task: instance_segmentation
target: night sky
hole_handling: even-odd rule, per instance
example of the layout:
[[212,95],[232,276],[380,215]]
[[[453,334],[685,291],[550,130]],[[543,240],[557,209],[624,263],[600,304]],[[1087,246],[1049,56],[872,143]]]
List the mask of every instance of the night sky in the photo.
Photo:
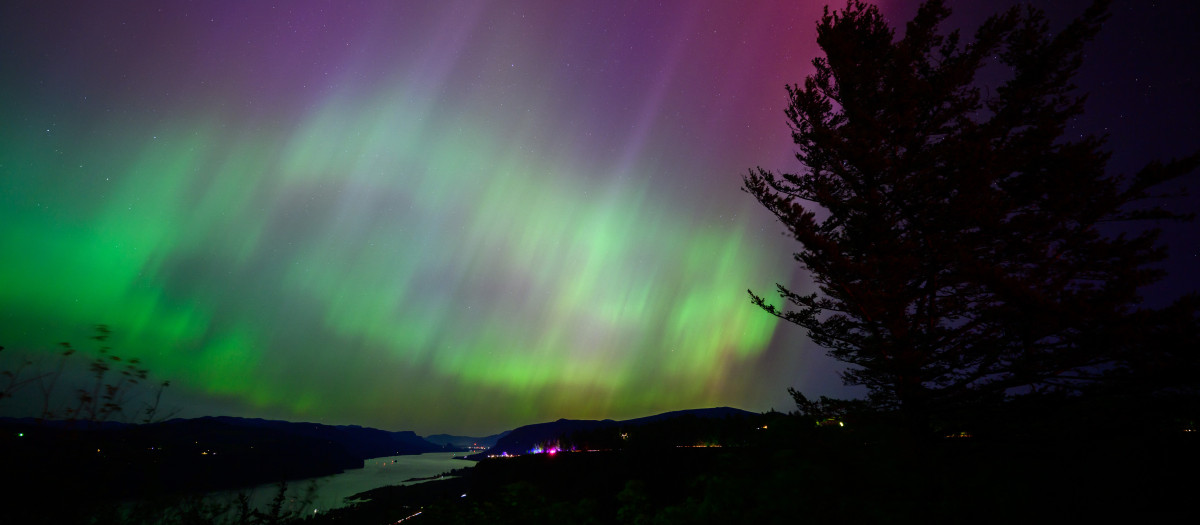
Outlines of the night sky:
[[[117,354],[140,358],[155,378],[172,380],[166,401],[186,417],[219,414],[480,435],[556,418],[627,418],[678,409],[728,405],[757,411],[790,408],[789,385],[815,394],[846,394],[825,352],[748,302],[746,288],[768,293],[775,282],[806,288],[789,255],[794,247],[768,213],[738,188],[747,168],[796,169],[784,116],[785,84],[802,81],[816,55],[815,24],[824,1],[244,2],[4,2],[0,7],[0,346],[46,356],[64,339],[84,345],[94,323],[110,325]],[[1200,113],[1194,24],[1200,12],[1190,1],[1146,2],[1116,2],[1114,16],[1091,48],[1078,84],[1093,97],[1070,133],[1110,133],[1114,171],[1129,171],[1146,160],[1183,155],[1198,147]],[[1170,227],[1172,279],[1147,293],[1152,303],[1182,290],[1195,290],[1200,237],[1194,224]],[[1084,8],[1086,1],[1047,2],[1055,29]],[[950,22],[971,27],[1008,2],[989,2],[986,12],[957,12]],[[911,18],[916,1],[881,3],[894,23]],[[1193,197],[1171,203],[1175,209],[1200,209]]]

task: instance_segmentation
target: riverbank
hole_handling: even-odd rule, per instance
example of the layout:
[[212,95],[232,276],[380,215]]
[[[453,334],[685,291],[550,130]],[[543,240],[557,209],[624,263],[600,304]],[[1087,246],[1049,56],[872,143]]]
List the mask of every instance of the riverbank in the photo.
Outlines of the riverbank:
[[[322,513],[358,502],[355,496],[382,487],[408,485],[440,479],[447,473],[465,471],[462,462],[456,460],[454,452],[431,452],[423,454],[381,457],[367,460],[361,469],[350,469],[338,474],[295,480],[288,483],[289,493],[287,498],[288,502],[304,503],[306,514]],[[278,484],[263,484],[250,489],[252,508],[262,508],[271,503],[277,492]],[[315,485],[310,498],[304,495],[310,485]]]
[[392,521],[421,512],[407,523],[698,523],[721,522],[755,523],[836,522],[865,523],[1006,523],[1040,521],[1087,522],[1129,516],[1175,523],[1187,513],[1194,487],[1186,482],[1200,466],[1200,444],[1192,433],[1014,441],[991,441],[968,438],[945,439],[913,450],[897,443],[856,441],[852,435],[832,432],[788,446],[715,448],[674,448],[651,451],[568,452],[483,460],[464,477],[371,491],[364,503],[315,519],[312,523],[366,523]]

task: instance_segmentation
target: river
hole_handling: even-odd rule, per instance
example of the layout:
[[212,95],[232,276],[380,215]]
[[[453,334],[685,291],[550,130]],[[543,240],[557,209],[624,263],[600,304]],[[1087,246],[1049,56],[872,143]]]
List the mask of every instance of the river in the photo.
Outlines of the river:
[[[304,515],[318,511],[322,512],[347,505],[345,498],[361,492],[388,485],[406,485],[418,482],[404,482],[409,479],[434,476],[455,469],[473,466],[475,461],[452,459],[464,453],[433,452],[417,455],[404,455],[369,459],[365,461],[364,468],[347,470],[339,474],[288,482],[288,508],[293,508],[310,488],[314,489],[312,501],[304,508]],[[266,508],[278,492],[278,484],[266,484],[249,489],[252,506],[261,509]]]

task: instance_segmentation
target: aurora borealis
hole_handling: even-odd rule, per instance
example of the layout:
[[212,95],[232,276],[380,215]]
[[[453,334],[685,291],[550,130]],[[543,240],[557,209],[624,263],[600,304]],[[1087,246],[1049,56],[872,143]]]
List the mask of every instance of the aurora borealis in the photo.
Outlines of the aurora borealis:
[[[110,325],[118,353],[141,359],[156,377],[173,381],[169,399],[190,416],[214,413],[440,432],[489,432],[556,418],[626,418],[675,409],[728,405],[750,409],[787,408],[786,387],[798,385],[818,364],[798,333],[750,305],[745,292],[795,280],[789,246],[767,213],[737,188],[747,167],[794,168],[783,113],[785,83],[801,81],[817,51],[813,29],[822,1],[706,2],[243,2],[9,2],[0,9],[0,222],[0,345],[50,352],[59,340],[81,341],[96,322]],[[894,7],[908,17],[914,2]]]

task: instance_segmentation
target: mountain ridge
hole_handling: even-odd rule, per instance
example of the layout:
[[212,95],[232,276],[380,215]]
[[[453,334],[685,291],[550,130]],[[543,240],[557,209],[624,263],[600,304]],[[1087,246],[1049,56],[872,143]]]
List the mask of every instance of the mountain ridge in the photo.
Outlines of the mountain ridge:
[[598,420],[574,420],[562,418],[555,421],[531,424],[516,428],[497,441],[496,445],[484,452],[468,456],[469,459],[480,459],[487,456],[524,454],[542,445],[576,433],[598,431],[614,427],[631,426],[636,427],[678,418],[717,419],[754,416],[758,413],[725,406],[719,407],[679,410],[620,421],[610,419]]

